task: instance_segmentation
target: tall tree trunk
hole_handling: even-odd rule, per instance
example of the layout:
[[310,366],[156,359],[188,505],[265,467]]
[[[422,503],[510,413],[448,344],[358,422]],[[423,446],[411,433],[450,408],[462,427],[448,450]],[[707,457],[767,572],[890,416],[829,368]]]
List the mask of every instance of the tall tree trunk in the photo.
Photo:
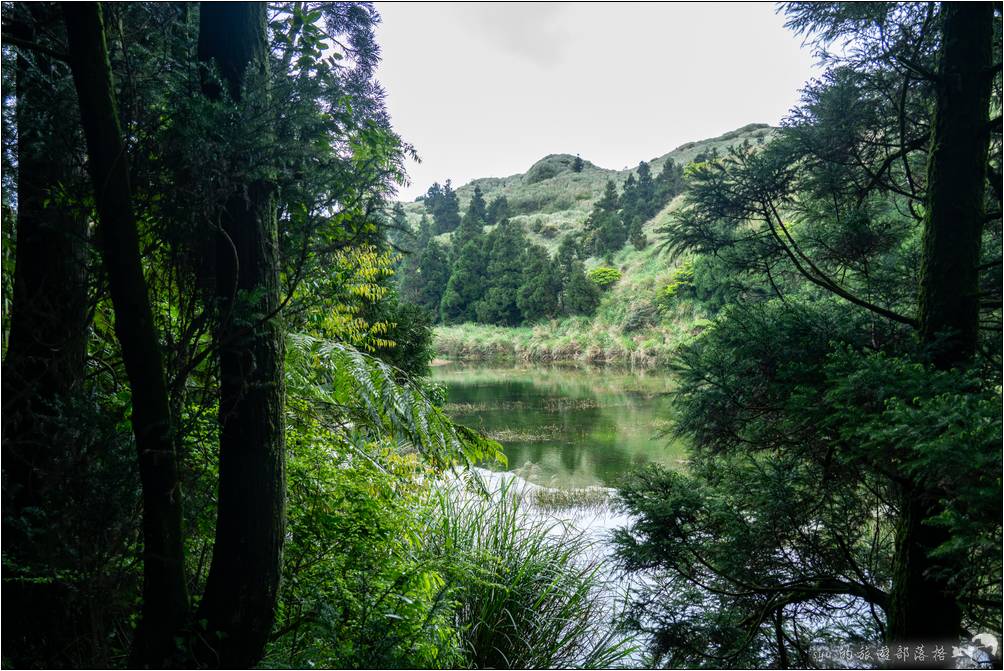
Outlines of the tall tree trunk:
[[[6,516],[37,504],[46,469],[59,447],[46,430],[46,417],[58,412],[55,404],[83,379],[86,325],[86,265],[85,258],[86,218],[61,195],[60,188],[76,179],[65,149],[58,146],[73,134],[60,111],[54,108],[54,80],[59,78],[58,68],[46,53],[33,54],[33,65],[21,53],[17,58],[16,74],[17,168],[17,220],[13,301],[8,349],[2,366],[4,499]],[[34,41],[34,23],[53,20],[50,7],[41,4],[25,8],[31,15],[22,27],[26,41]]]
[[[58,488],[72,449],[61,407],[83,380],[86,338],[86,217],[70,203],[66,193],[80,180],[67,149],[79,136],[79,125],[60,108],[59,84],[69,76],[64,67],[46,53],[20,51],[16,57],[17,203],[14,282],[8,346],[2,368],[2,436],[4,565],[3,596],[4,602],[3,641],[15,665],[55,659],[54,652],[69,647],[67,622],[60,620],[66,585],[58,581],[31,579],[40,575],[50,579],[54,571],[52,557],[62,540],[52,524],[26,511],[43,508],[47,497]],[[58,4],[36,3],[21,6],[17,18],[4,28],[26,43],[35,43],[43,29],[61,21]],[[10,576],[7,559],[28,576]]]
[[930,346],[935,365],[944,369],[967,363],[977,349],[979,306],[978,270],[985,211],[987,160],[990,135],[989,110],[992,75],[992,49],[993,3],[946,3],[942,4],[942,60],[937,83],[937,94],[928,165],[928,186],[921,266],[920,323],[922,339]]
[[[968,364],[977,349],[979,306],[978,272],[984,216],[989,127],[988,122],[991,84],[993,3],[942,3],[942,52],[928,170],[928,189],[921,268],[920,307],[920,333],[937,367],[947,369]],[[897,534],[888,631],[893,640],[953,639],[961,632],[961,610],[945,574],[951,571],[931,557],[931,552],[949,538],[944,530],[925,523],[937,511],[938,492],[919,482],[903,486],[901,518]]]
[[[202,662],[227,667],[249,667],[261,659],[273,623],[279,584],[285,525],[285,497],[283,332],[276,316],[279,303],[277,222],[270,183],[254,179],[231,194],[219,219],[220,231],[217,242],[216,289],[220,323],[220,454],[218,512],[213,557],[198,618],[207,622],[207,640],[212,649]],[[218,69],[231,100],[240,101],[245,85],[264,101],[267,70],[266,4],[250,2],[200,4],[199,60]],[[206,76],[203,92],[214,101],[225,98],[215,79]]]
[[143,496],[143,559],[144,575],[142,611],[133,648],[132,666],[170,666],[177,654],[175,639],[187,620],[189,603],[185,575],[180,484],[161,352],[141,264],[139,240],[132,203],[128,164],[119,121],[100,5],[92,2],[63,4],[71,64],[87,146],[99,222],[98,235],[114,311],[115,327],[132,393],[132,423],[136,441]]

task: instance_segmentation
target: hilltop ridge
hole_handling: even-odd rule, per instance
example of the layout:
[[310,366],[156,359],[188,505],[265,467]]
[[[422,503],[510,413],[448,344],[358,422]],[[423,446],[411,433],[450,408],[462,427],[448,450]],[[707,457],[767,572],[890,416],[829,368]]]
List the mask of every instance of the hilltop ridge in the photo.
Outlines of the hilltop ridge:
[[[601,195],[607,181],[612,179],[620,190],[629,174],[637,170],[637,164],[622,170],[603,168],[582,157],[583,166],[579,173],[572,169],[576,156],[565,153],[546,155],[529,166],[525,172],[507,176],[478,178],[456,188],[461,211],[466,211],[475,187],[480,187],[486,202],[503,195],[508,201],[512,220],[521,224],[530,238],[553,252],[564,236],[581,229],[593,205]],[[658,173],[669,158],[684,166],[705,152],[722,151],[729,146],[745,141],[762,142],[775,130],[767,124],[751,123],[714,137],[685,143],[663,154],[648,160],[652,173]],[[421,216],[426,211],[420,198],[403,204],[410,225],[416,230]],[[450,234],[443,234],[442,241],[448,242]]]
[[[652,366],[666,363],[674,346],[702,327],[702,316],[686,306],[667,313],[659,307],[659,293],[676,280],[679,265],[662,253],[658,244],[649,244],[640,249],[629,243],[606,258],[590,257],[584,262],[587,270],[606,265],[617,270],[620,279],[603,291],[595,314],[554,319],[530,326],[506,327],[470,323],[436,327],[435,334],[436,347],[441,356],[458,359],[503,357],[542,361],[570,360]],[[583,158],[581,171],[574,171],[575,155],[551,153],[531,165],[526,172],[501,178],[480,178],[456,188],[461,211],[465,211],[475,187],[480,187],[486,202],[504,195],[510,204],[510,220],[520,225],[529,241],[542,245],[553,255],[564,237],[582,232],[593,205],[600,197],[608,180],[613,180],[620,191],[629,175],[638,169],[611,170],[600,167]],[[715,137],[686,143],[648,161],[653,174],[658,174],[670,158],[683,167],[711,151],[723,153],[729,146],[747,141],[759,144],[776,130],[765,124],[750,124]],[[650,243],[658,242],[658,231],[681,201],[676,197],[642,225],[642,231]],[[414,227],[424,211],[424,202],[416,201],[404,206]],[[437,237],[448,245],[451,233]]]

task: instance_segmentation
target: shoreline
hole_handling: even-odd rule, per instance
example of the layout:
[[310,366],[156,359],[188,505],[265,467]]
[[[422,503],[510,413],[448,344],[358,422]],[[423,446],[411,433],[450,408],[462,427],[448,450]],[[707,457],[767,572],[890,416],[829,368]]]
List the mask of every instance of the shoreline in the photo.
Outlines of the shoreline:
[[505,327],[476,324],[464,324],[455,326],[439,326],[434,329],[434,343],[435,357],[430,365],[440,366],[450,362],[508,362],[605,366],[619,366],[644,369],[655,369],[668,365],[683,333],[672,333],[665,329],[654,329],[640,333],[626,334],[617,329],[590,324],[584,329],[568,328],[554,324],[531,327]]

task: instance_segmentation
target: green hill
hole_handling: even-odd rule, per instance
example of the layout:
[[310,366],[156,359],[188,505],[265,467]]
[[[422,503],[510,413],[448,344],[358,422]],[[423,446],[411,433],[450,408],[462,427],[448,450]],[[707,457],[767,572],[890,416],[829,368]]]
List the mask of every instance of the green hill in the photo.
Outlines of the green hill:
[[[629,244],[613,255],[611,265],[619,270],[622,278],[606,290],[594,317],[571,317],[518,328],[475,324],[436,327],[436,345],[441,355],[453,358],[513,357],[528,360],[552,361],[569,360],[649,366],[664,364],[675,345],[701,328],[701,316],[681,307],[669,312],[659,306],[658,293],[674,281],[677,269],[654,243],[639,251]],[[607,181],[613,179],[619,190],[635,168],[624,170],[606,170],[584,159],[581,173],[571,169],[575,156],[554,153],[535,162],[526,172],[508,177],[476,179],[456,189],[462,211],[466,210],[475,186],[480,187],[487,202],[500,195],[510,202],[511,220],[520,224],[530,240],[542,245],[553,254],[563,237],[581,231],[594,203],[600,198]],[[746,141],[756,144],[765,140],[774,130],[765,124],[751,124],[716,137],[685,144],[648,161],[653,173],[658,173],[669,158],[683,166],[714,150],[723,153],[728,147]],[[643,231],[650,241],[656,241],[654,233],[679,203],[678,197],[643,225]],[[403,205],[413,229],[426,209],[420,199]],[[607,264],[599,258],[587,259],[587,269]],[[451,233],[438,238],[448,245]]]
[[[571,168],[575,157],[568,154],[552,154],[541,159],[528,168],[527,172],[505,177],[489,177],[476,179],[456,189],[459,199],[461,212],[466,210],[475,186],[480,187],[487,202],[498,196],[505,196],[508,201],[513,221],[519,222],[532,240],[547,247],[552,253],[565,235],[580,230],[594,203],[602,194],[606,181],[613,179],[619,190],[636,165],[624,170],[604,169],[583,158],[583,171],[576,173]],[[730,146],[747,140],[754,143],[765,139],[772,131],[767,124],[750,124],[716,137],[684,144],[669,152],[648,160],[653,174],[657,174],[669,158],[684,166],[702,154],[716,149],[721,152]],[[422,202],[417,200],[404,205],[410,223],[414,229],[425,210]],[[450,236],[446,234],[440,238],[445,242]]]

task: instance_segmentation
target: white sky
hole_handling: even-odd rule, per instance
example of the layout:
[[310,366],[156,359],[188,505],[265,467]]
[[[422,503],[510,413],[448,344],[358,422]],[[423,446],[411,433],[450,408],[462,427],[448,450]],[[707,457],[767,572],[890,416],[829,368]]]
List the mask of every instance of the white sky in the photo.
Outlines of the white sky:
[[663,154],[686,142],[712,137],[752,122],[777,124],[797,101],[799,88],[816,72],[810,49],[800,47],[800,39],[783,27],[784,20],[770,3],[643,4],[627,3],[376,3],[383,20],[376,33],[383,57],[377,75],[387,92],[387,105],[395,130],[416,148],[423,162],[408,164],[412,184],[399,195],[408,201],[424,192],[432,182],[452,179],[456,187],[478,177],[505,176],[522,172],[547,153],[576,153],[602,167],[620,169]]

